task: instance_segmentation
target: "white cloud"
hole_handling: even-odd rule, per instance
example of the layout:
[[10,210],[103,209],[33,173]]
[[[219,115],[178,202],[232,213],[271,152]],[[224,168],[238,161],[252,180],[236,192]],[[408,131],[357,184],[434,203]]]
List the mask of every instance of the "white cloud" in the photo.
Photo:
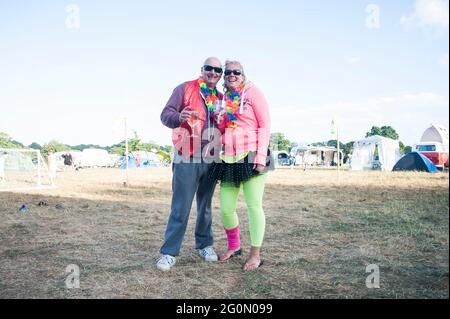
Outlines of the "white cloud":
[[405,26],[409,28],[416,25],[420,26],[424,26],[436,28],[440,30],[449,30],[449,0],[416,0],[415,11],[412,13],[402,16],[401,23]]

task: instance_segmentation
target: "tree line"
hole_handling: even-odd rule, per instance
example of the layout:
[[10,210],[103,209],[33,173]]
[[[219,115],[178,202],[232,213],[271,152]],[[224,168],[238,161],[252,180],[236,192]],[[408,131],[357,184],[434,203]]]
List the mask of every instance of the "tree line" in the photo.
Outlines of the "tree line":
[[[88,144],[70,145],[62,143],[56,140],[51,140],[43,145],[34,142],[27,146],[18,141],[12,139],[8,134],[0,132],[0,148],[29,148],[39,150],[44,157],[47,158],[49,149],[55,152],[61,152],[75,150],[80,151],[91,148],[102,149],[106,150],[109,153],[116,154],[121,156],[125,156],[126,144],[125,140],[110,146],[103,146],[92,144]],[[136,132],[134,132],[134,136],[128,140],[128,152],[141,151],[150,151],[154,152],[161,157],[162,161],[170,161],[170,159],[173,148],[172,146],[162,146],[152,141],[144,142],[140,139]]]
[[[111,153],[124,156],[126,147],[125,140],[113,145],[104,147],[99,145],[89,144],[82,144],[71,146],[60,142],[56,140],[52,140],[42,146],[34,142],[27,146],[13,139],[5,133],[0,132],[0,147],[5,148],[30,148],[40,150],[43,156],[47,157],[49,148],[57,152],[75,150],[81,151],[85,149],[92,148],[104,149]],[[128,140],[128,148],[129,152],[140,151],[152,151],[159,155],[163,161],[170,161],[170,157],[174,147],[169,145],[163,146],[159,145],[155,142],[151,141],[145,142],[141,140],[135,130],[134,136]],[[366,133],[365,137],[376,135],[390,138],[399,141],[400,151],[403,154],[411,152],[411,146],[407,146],[402,142],[399,139],[399,134],[390,126],[381,126],[383,127],[372,126],[371,130]],[[283,133],[276,132],[271,134],[270,139],[270,149],[289,152],[295,147],[299,145],[287,139]],[[346,163],[353,149],[354,140],[343,144],[340,140],[339,145],[343,153],[343,161]],[[314,146],[324,146],[337,147],[337,140],[333,139],[327,141],[315,142],[310,145]]]

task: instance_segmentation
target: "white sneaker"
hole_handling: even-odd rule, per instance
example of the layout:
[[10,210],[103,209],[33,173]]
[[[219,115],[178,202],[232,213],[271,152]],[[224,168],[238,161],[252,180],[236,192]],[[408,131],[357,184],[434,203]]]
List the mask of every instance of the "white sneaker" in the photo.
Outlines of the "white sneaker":
[[199,249],[199,253],[201,257],[203,257],[205,261],[210,262],[218,261],[218,257],[214,250],[212,246],[209,246],[202,249]]
[[158,260],[156,265],[159,270],[166,271],[170,270],[175,264],[176,262],[176,258],[170,255],[162,255]]

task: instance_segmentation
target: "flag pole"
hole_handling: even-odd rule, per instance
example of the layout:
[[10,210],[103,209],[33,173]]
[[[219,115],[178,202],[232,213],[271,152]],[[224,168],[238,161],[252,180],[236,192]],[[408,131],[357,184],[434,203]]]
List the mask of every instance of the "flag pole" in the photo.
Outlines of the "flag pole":
[[124,186],[128,186],[128,171],[129,165],[128,152],[129,154],[128,143],[127,126],[127,119],[128,118],[124,117],[124,121],[125,139],[125,151],[126,169],[126,177],[125,181]]
[[337,148],[337,176],[338,182],[339,184],[340,176],[340,154],[339,135],[339,131],[337,123],[335,119],[336,118],[333,118],[331,124],[331,132],[334,137],[334,135],[336,136]]
[[337,169],[338,183],[340,179],[340,151],[339,134],[339,130],[338,126],[336,126],[336,130],[337,148]]

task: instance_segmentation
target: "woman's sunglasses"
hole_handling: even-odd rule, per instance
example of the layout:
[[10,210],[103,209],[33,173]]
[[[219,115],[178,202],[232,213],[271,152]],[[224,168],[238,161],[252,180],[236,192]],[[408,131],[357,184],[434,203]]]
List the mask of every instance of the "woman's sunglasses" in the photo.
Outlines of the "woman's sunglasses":
[[232,74],[236,76],[238,76],[242,74],[240,70],[225,70],[224,75],[227,76],[231,75]]
[[223,72],[223,69],[219,67],[215,67],[208,65],[204,65],[203,68],[206,71],[213,71],[213,69],[215,73],[220,74]]

